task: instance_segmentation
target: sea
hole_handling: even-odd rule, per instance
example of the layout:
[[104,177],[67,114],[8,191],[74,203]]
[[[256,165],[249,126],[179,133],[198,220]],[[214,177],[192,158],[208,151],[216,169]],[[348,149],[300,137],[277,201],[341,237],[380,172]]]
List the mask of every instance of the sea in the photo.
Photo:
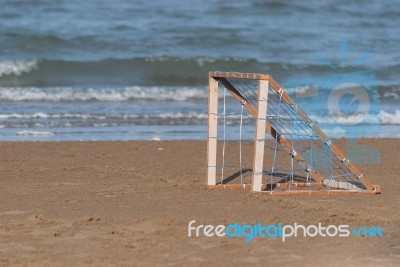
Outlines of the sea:
[[[328,0],[324,1],[268,0],[225,1],[209,0],[178,1],[106,0],[0,0],[0,141],[168,140],[207,140],[207,91],[209,71],[230,71],[270,74],[283,87],[313,121],[332,138],[349,137],[400,138],[400,1]],[[251,122],[245,120],[246,130],[240,131],[241,104],[220,89],[220,101],[226,103],[227,111],[238,114],[219,130],[227,130],[227,139],[252,138]],[[331,94],[345,83],[360,85],[362,95]],[[368,113],[361,121],[357,119],[361,109]],[[332,113],[332,101],[337,102],[336,111]]]

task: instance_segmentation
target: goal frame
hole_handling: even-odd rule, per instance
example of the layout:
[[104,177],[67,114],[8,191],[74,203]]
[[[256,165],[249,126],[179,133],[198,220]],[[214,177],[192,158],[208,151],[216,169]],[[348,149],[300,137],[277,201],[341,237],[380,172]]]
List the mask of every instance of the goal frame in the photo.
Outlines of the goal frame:
[[[330,144],[332,154],[343,160],[351,172],[363,185],[366,190],[355,190],[333,189],[325,191],[301,190],[296,190],[296,188],[309,187],[317,188],[326,187],[322,178],[315,169],[311,170],[315,182],[297,182],[277,183],[276,187],[283,188],[291,187],[292,189],[288,191],[264,191],[267,185],[262,183],[264,153],[265,133],[269,132],[272,136],[287,152],[291,153],[293,149],[290,143],[282,136],[277,137],[275,129],[267,120],[268,95],[269,87],[274,90],[288,103],[296,105],[286,92],[270,75],[250,73],[227,72],[211,71],[208,77],[208,128],[207,151],[207,161],[206,184],[208,189],[250,189],[254,192],[263,192],[276,195],[328,195],[361,194],[366,194],[371,195],[380,193],[380,186],[372,184],[370,180],[366,178],[357,166],[347,161],[346,156],[334,143]],[[253,169],[252,182],[247,184],[225,184],[217,183],[216,173],[217,169],[218,118],[218,96],[219,84],[222,84],[247,110],[256,120],[254,142]],[[229,81],[228,78],[258,80],[257,106],[252,105]],[[313,124],[312,129],[322,140],[331,142],[328,138],[316,124]],[[296,112],[306,123],[312,123],[312,121],[299,107]],[[302,155],[296,154],[293,158],[300,159]]]

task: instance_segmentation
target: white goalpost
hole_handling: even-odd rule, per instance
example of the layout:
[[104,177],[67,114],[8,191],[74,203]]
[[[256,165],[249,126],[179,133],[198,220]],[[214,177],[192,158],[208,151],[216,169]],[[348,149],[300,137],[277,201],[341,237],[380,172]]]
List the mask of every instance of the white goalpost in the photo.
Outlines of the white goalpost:
[[[380,185],[373,185],[345,155],[294,102],[270,75],[246,73],[226,72],[210,72],[208,88],[208,129],[207,152],[207,168],[206,181],[208,189],[249,189],[253,191],[279,195],[298,194],[322,195],[327,194],[348,194],[352,193],[375,194],[380,193]],[[234,140],[226,139],[233,132],[238,132],[239,137]],[[252,134],[252,138],[243,139],[243,129]],[[223,98],[219,97],[219,87],[223,88]],[[239,125],[239,129],[233,129],[232,125]],[[232,96],[236,101],[232,106]],[[236,107],[240,111],[231,111]],[[228,102],[231,110],[227,110]]]

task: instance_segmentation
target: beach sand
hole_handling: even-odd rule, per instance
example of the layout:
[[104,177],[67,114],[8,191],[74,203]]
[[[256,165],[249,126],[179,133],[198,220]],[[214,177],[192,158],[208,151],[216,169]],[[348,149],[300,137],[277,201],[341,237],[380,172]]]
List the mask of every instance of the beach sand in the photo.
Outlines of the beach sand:
[[[97,142],[19,143],[0,143],[1,174],[0,185],[0,266],[172,266],[240,266],[247,265],[262,266],[400,266],[400,188],[398,175],[400,171],[400,141],[396,139],[364,139],[359,142],[374,147],[381,152],[382,161],[381,165],[362,165],[361,169],[374,183],[381,185],[382,194],[373,196],[275,197],[243,190],[210,191],[205,188],[206,143],[201,141]],[[277,238],[256,238],[248,244],[243,238],[187,237],[187,227],[190,220],[196,220],[196,224],[256,223],[261,221],[264,225],[281,222],[285,224],[348,224],[352,227],[363,226],[379,226],[383,229],[384,237],[311,238],[299,237],[283,241]],[[339,139],[338,144],[343,148],[346,142]]]

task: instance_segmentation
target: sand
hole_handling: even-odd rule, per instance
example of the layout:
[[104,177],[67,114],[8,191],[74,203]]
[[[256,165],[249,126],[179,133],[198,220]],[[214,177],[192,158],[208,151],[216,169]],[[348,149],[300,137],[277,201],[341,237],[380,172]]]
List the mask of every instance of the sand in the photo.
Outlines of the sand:
[[[400,140],[391,139],[364,139],[362,143],[378,148],[382,155],[382,163],[378,165],[365,165],[360,167],[374,183],[381,185],[382,194],[373,196],[315,197],[274,197],[242,190],[236,191],[211,191],[205,189],[206,143],[198,141],[118,142],[0,143],[1,174],[0,185],[0,266],[199,266],[242,266],[248,264],[259,266],[400,266],[400,188],[399,182],[400,164]],[[385,237],[312,238],[308,237],[291,238],[284,242],[277,238],[256,238],[248,243],[242,238],[216,237],[187,237],[187,227],[190,220],[196,220],[196,224],[256,223],[260,221],[264,224],[281,222],[287,224],[348,224],[352,226],[381,226]],[[341,140],[339,144],[344,147],[345,142]]]

